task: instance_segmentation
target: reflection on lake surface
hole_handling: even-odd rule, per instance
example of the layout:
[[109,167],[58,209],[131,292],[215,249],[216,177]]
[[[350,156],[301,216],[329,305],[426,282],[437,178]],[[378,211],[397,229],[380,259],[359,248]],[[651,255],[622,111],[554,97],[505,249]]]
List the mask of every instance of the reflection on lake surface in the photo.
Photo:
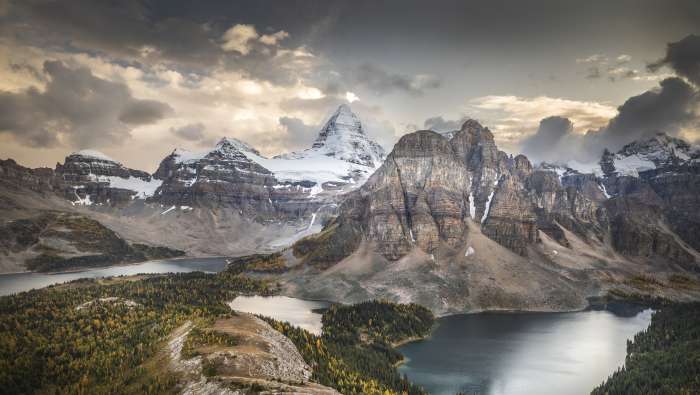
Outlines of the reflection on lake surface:
[[314,301],[292,298],[284,296],[273,296],[269,297],[255,296],[238,296],[229,305],[234,310],[267,316],[280,321],[286,321],[317,335],[321,334],[322,325],[321,320],[322,314],[312,311],[315,309],[323,309],[329,307],[330,303],[322,301]]
[[[398,369],[414,382],[423,386],[433,394],[453,394],[460,392],[467,394],[534,394],[551,395],[587,394],[624,363],[627,339],[647,327],[650,321],[651,311],[646,310],[632,317],[621,317],[607,311],[593,311],[570,313],[518,313],[458,315],[442,318],[430,339],[412,343],[399,347],[408,360]],[[150,273],[185,272],[197,271],[218,272],[226,267],[225,258],[195,258],[144,262],[140,264],[91,269],[69,273],[24,273],[0,275],[0,296],[78,279]],[[229,303],[232,309],[268,316],[298,326],[316,334],[321,334],[321,314],[312,310],[330,307],[329,302],[304,300],[280,296],[267,297],[255,296],[241,296]]]
[[136,264],[90,269],[67,273],[24,273],[0,274],[0,295],[6,295],[38,288],[83,278],[92,278],[149,273],[188,272],[196,271],[211,272],[218,272],[223,270],[226,266],[225,258],[192,258],[152,261]]
[[399,370],[407,375],[410,380],[425,387],[432,394],[453,394],[460,392],[467,394],[550,394],[554,395],[587,394],[625,362],[626,340],[649,325],[652,310],[646,310],[632,317],[619,317],[608,311],[591,311],[571,313],[549,313],[481,314],[453,316],[442,318],[430,339],[407,344],[399,349],[409,359]]

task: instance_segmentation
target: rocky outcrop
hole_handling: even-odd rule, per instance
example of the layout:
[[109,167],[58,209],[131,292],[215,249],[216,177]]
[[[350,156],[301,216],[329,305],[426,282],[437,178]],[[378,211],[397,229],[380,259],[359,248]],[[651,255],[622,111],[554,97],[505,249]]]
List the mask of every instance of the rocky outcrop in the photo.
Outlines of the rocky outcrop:
[[252,393],[260,393],[318,395],[340,395],[333,389],[311,381],[312,370],[291,341],[264,321],[250,314],[237,312],[231,318],[219,319],[206,328],[196,328],[200,332],[214,333],[220,336],[235,338],[235,345],[229,346],[203,344],[199,346],[188,356],[183,351],[185,343],[195,327],[190,320],[172,333],[168,340],[166,350],[169,361],[166,368],[177,373],[182,394],[211,394],[240,395]]
[[[692,161],[694,157],[690,147],[676,139],[658,137],[651,144],[635,143],[616,154],[604,153],[599,173],[582,173],[570,168],[547,164],[534,167],[524,155],[513,157],[497,149],[492,133],[474,120],[468,120],[460,130],[447,136],[430,131],[419,131],[403,136],[382,166],[363,187],[349,195],[341,206],[339,223],[355,224],[363,236],[385,259],[398,260],[416,248],[433,255],[440,247],[462,249],[468,237],[470,223],[476,224],[484,235],[519,255],[527,255],[530,248],[540,243],[540,231],[564,247],[571,247],[567,232],[592,245],[610,243],[621,254],[636,257],[669,256],[671,261],[692,267],[696,257],[675,239],[674,232],[691,237],[680,228],[697,229],[694,210],[698,208],[698,177],[694,165],[678,162],[680,157]],[[643,163],[641,159],[630,160],[629,155],[638,155],[657,169],[635,169],[630,163]],[[643,243],[642,247],[634,250],[635,243]],[[690,245],[698,242],[695,236]]]
[[612,241],[620,251],[631,255],[668,257],[671,261],[680,263],[696,270],[695,259],[689,250],[700,250],[700,175],[700,149],[692,147],[682,140],[661,133],[652,138],[627,144],[615,154],[606,151],[600,162],[604,174],[601,181],[612,198],[605,204],[610,212]]
[[347,198],[340,210],[350,218],[343,220],[360,223],[367,238],[376,242],[380,252],[390,259],[396,259],[404,255],[415,245],[427,251],[432,251],[441,241],[449,244],[460,240],[465,230],[463,220],[469,214],[467,200],[471,176],[454,153],[447,139],[433,131],[420,131],[402,137],[384,163],[362,188]]
[[47,168],[39,168],[35,169],[27,168],[18,164],[11,158],[6,160],[0,160],[0,182],[9,188],[25,188],[42,194],[53,193],[57,186],[57,181],[53,169]]
[[271,200],[271,187],[277,183],[271,172],[246,156],[242,150],[243,143],[234,139],[223,138],[214,149],[201,157],[189,159],[183,152],[177,150],[163,160],[154,176],[164,181],[151,200],[167,206],[176,206],[233,207],[240,210],[244,215],[265,217],[275,210]]
[[144,199],[151,196],[160,185],[160,181],[153,178],[146,172],[129,168],[99,152],[91,150],[84,150],[72,154],[66,157],[64,164],[57,164],[55,170],[55,184],[59,186],[58,193],[64,198],[77,205],[105,205],[123,207],[127,205],[134,199]]
[[444,135],[429,131],[420,131],[406,135],[400,139],[383,165],[362,188],[348,197],[341,208],[341,215],[361,225],[365,237],[377,245],[378,251],[389,260],[399,259],[415,247],[432,254],[441,244],[456,249],[463,245],[468,231],[468,220],[480,224],[482,232],[503,245],[520,254],[526,254],[527,245],[537,241],[537,217],[527,185],[533,173],[532,166],[525,156],[511,157],[497,149],[491,132],[473,120],[469,120],[449,139]]

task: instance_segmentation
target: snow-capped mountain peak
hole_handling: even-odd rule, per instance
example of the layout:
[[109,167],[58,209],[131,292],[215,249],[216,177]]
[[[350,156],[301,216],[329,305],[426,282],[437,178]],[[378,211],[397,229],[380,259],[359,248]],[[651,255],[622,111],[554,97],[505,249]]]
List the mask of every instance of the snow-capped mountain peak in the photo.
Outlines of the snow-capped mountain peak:
[[364,131],[360,119],[351,109],[349,105],[343,104],[334,112],[322,128],[311,148],[303,151],[280,155],[275,158],[286,159],[301,159],[322,156],[332,157],[340,160],[373,168],[379,167],[383,161],[385,154],[384,150],[380,145],[368,138]]
[[112,162],[116,164],[120,163],[107,155],[99,151],[90,149],[84,149],[79,151],[71,153],[69,156],[86,158],[90,160],[95,160],[107,162]]
[[258,156],[261,156],[259,151],[247,143],[235,138],[227,137],[223,137],[217,144],[213,151],[209,153],[214,152],[229,153],[235,150],[242,153],[247,152],[253,153]]
[[691,164],[700,162],[700,148],[691,146],[683,140],[663,133],[659,133],[653,137],[645,140],[637,140],[626,145],[615,154],[605,151],[600,163],[605,175],[617,174],[638,177],[640,172],[651,170],[666,166]]

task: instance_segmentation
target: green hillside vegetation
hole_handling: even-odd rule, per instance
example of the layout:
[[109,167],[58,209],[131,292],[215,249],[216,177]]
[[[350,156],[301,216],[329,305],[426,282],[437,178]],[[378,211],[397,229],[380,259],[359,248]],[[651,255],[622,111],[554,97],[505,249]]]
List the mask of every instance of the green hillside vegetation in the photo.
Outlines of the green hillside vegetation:
[[32,217],[10,221],[0,227],[0,256],[15,253],[29,252],[30,257],[24,262],[28,270],[44,272],[89,267],[103,266],[121,263],[131,263],[154,259],[170,258],[184,255],[184,251],[135,243],[131,244],[97,221],[79,214],[56,211],[44,211]]
[[[162,341],[173,329],[190,319],[211,319],[231,314],[231,310],[225,303],[240,294],[271,294],[270,289],[262,282],[226,273],[217,275],[196,272],[183,274],[148,276],[136,281],[125,278],[112,280],[79,280],[67,284],[0,298],[0,392],[10,394],[46,393],[67,394],[164,393],[177,382],[173,377],[146,374],[147,367],[141,366],[163,346]],[[196,341],[231,341],[231,339],[210,339],[203,334],[202,338],[192,337]]]
[[632,341],[628,341],[625,365],[606,380],[603,384],[592,391],[592,395],[667,394],[689,395],[700,393],[700,303],[664,305],[653,314],[649,328],[637,334]]
[[413,384],[397,372],[396,365],[404,358],[390,343],[427,336],[434,325],[434,317],[430,311],[416,304],[402,305],[379,301],[371,301],[349,306],[334,305],[323,314],[323,336],[316,336],[302,329],[283,323],[268,319],[272,326],[287,336],[297,347],[308,364],[313,367],[313,379],[322,384],[335,388],[343,394],[427,394],[422,388]]

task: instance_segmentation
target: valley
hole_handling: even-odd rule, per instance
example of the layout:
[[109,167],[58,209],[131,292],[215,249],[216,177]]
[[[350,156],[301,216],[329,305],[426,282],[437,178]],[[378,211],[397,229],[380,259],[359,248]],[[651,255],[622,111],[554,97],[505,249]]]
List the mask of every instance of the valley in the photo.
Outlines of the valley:
[[[318,394],[589,393],[625,362],[625,342],[653,322],[651,309],[624,317],[590,308],[631,303],[663,311],[700,298],[700,259],[694,227],[697,221],[700,151],[664,134],[628,144],[616,153],[605,152],[597,166],[577,170],[564,163],[532,163],[523,155],[513,156],[499,150],[489,129],[472,119],[447,135],[423,129],[403,136],[388,155],[365,135],[359,117],[345,104],[333,112],[310,149],[268,159],[243,141],[225,137],[211,150],[199,153],[175,149],[152,174],[131,169],[94,150],[75,152],[54,169],[28,169],[11,160],[0,162],[0,203],[7,216],[0,232],[2,310],[0,356],[0,385],[17,393],[52,391],[104,393],[168,393],[201,394],[291,393]],[[646,362],[616,374],[601,387],[621,388]],[[604,356],[590,352],[593,348],[607,351]],[[35,378],[22,372],[42,370]]]
[[700,395],[700,0],[521,1],[281,0],[0,0],[0,395]]

